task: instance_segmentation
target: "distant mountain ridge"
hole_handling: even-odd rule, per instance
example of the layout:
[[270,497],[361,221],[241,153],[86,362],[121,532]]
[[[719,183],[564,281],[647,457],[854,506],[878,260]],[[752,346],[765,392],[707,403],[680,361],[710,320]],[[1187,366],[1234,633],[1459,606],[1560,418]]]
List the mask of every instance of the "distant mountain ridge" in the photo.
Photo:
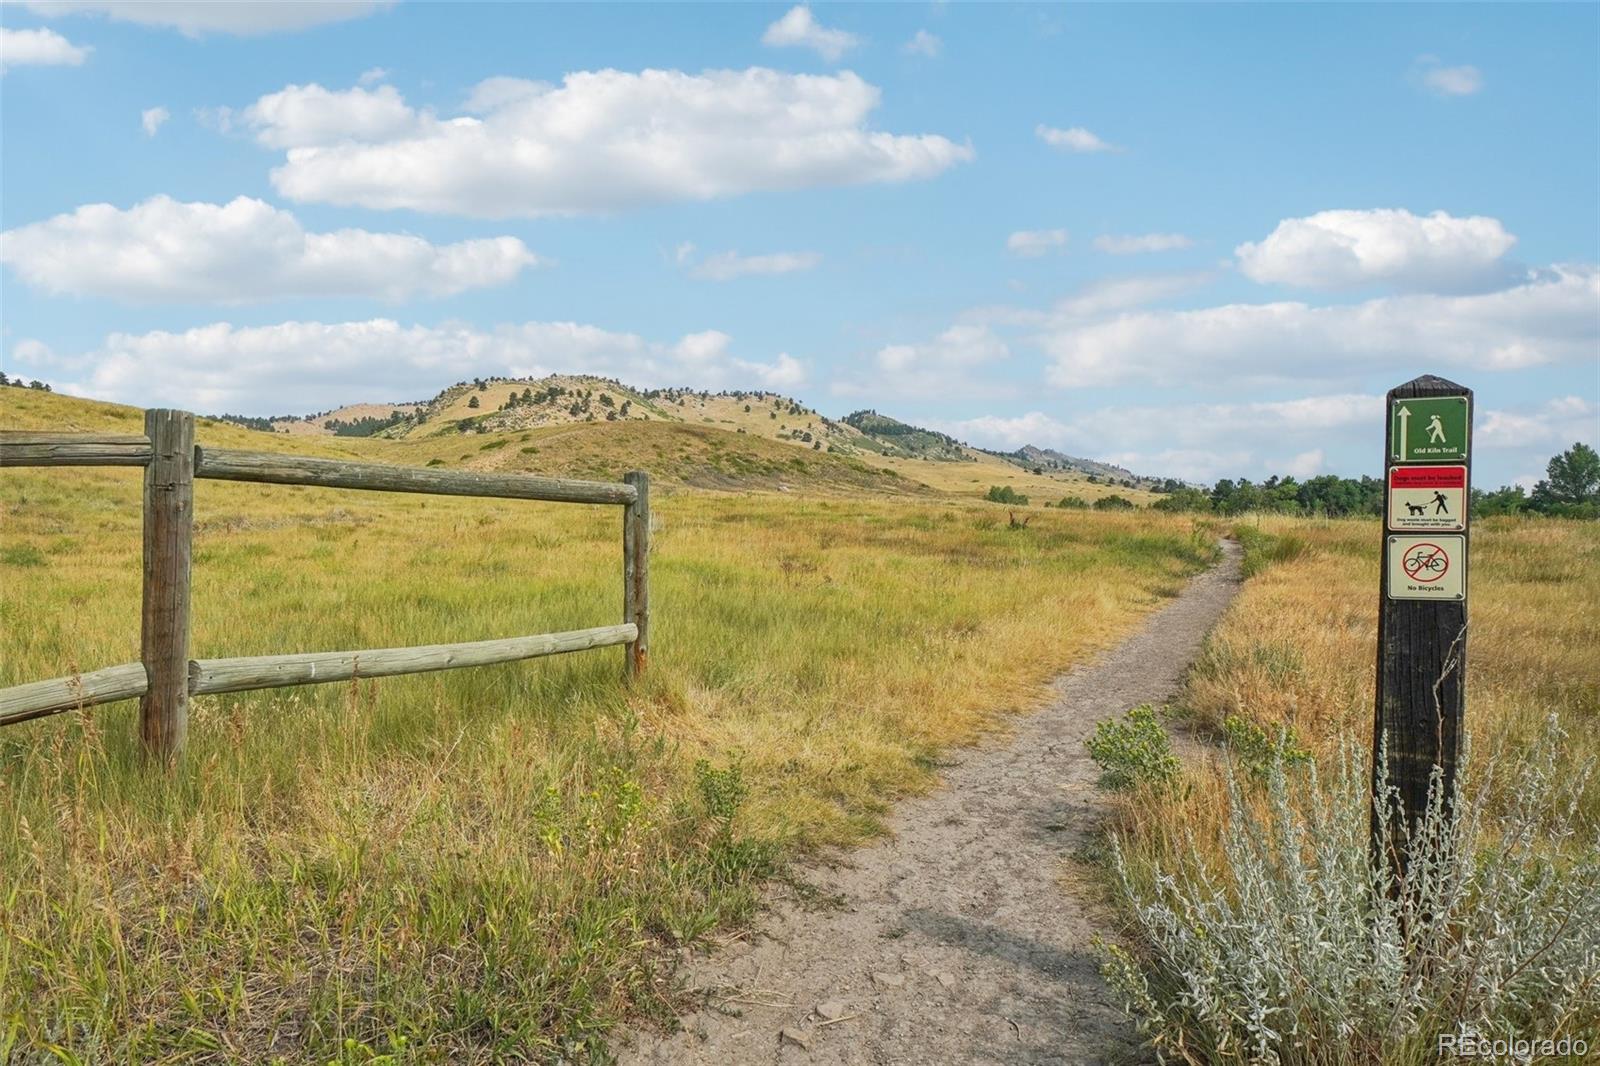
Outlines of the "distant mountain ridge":
[[1117,481],[1145,482],[1153,479],[1138,475],[1121,466],[1105,462],[1072,456],[1050,449],[1042,449],[1029,444],[1011,452],[992,452],[997,456],[1026,469],[1040,469],[1050,471],[1071,471]]
[[1151,481],[1120,466],[1029,445],[1009,452],[975,448],[948,434],[907,423],[872,409],[857,410],[836,421],[779,392],[750,390],[638,389],[608,377],[557,374],[538,378],[480,378],[451,385],[427,401],[406,403],[355,403],[312,415],[259,418],[224,415],[218,417],[246,428],[299,435],[377,436],[398,439],[415,439],[447,434],[509,432],[544,427],[602,422],[655,421],[698,423],[820,451],[853,456],[873,455],[890,460],[920,460],[944,463],[973,463],[990,456],[1025,471],[1074,474],[1134,487]]

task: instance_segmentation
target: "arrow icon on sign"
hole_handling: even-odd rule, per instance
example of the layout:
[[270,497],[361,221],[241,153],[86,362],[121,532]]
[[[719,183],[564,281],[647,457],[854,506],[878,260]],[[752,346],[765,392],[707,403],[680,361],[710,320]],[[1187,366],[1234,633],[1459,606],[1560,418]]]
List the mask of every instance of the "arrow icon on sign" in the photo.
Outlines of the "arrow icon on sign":
[[1407,407],[1401,406],[1396,413],[1399,423],[1398,444],[1394,458],[1403,459],[1408,455],[1407,448],[1407,434],[1410,412]]

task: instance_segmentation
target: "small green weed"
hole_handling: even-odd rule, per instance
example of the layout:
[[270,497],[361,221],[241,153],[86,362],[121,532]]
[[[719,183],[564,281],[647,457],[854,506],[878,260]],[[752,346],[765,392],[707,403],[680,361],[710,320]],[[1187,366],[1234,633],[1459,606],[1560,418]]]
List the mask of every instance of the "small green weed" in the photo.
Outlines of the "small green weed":
[[1266,781],[1274,766],[1280,765],[1285,768],[1308,765],[1312,762],[1311,752],[1300,745],[1293,729],[1286,726],[1280,728],[1275,738],[1249,720],[1237,715],[1229,715],[1224,722],[1226,744],[1236,763],[1247,771],[1251,778],[1258,781]]
[[1144,704],[1127,712],[1122,720],[1110,719],[1100,722],[1086,744],[1089,754],[1102,769],[1101,786],[1113,790],[1131,790],[1144,784],[1163,790],[1176,783],[1180,774],[1180,762],[1172,750],[1170,739],[1157,718],[1155,708]]

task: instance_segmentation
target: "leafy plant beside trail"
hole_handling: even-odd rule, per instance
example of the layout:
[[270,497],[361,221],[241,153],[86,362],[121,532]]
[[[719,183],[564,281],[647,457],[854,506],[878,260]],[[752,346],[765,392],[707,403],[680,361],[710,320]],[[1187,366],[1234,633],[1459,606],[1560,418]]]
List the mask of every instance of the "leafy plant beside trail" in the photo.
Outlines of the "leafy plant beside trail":
[[[1137,951],[1108,946],[1104,972],[1163,1061],[1193,1063],[1382,1064],[1436,1062],[1439,1035],[1467,1033],[1596,1043],[1600,1021],[1600,832],[1580,818],[1577,803],[1593,767],[1575,779],[1551,772],[1551,756],[1564,735],[1552,720],[1539,750],[1512,765],[1514,807],[1490,824],[1488,779],[1503,760],[1491,760],[1477,783],[1476,767],[1464,768],[1451,805],[1459,817],[1449,820],[1438,787],[1411,844],[1411,876],[1401,881],[1369,846],[1369,764],[1355,747],[1346,747],[1329,781],[1312,764],[1297,772],[1280,754],[1268,762],[1264,790],[1254,791],[1248,778],[1229,776],[1227,819],[1216,842],[1193,840],[1153,866],[1129,862],[1121,840],[1112,846],[1119,887],[1144,947]],[[1207,858],[1220,846],[1220,869]]]
[[1122,719],[1109,719],[1098,723],[1095,732],[1085,743],[1091,757],[1102,770],[1101,786],[1120,791],[1145,786],[1160,789],[1171,786],[1180,776],[1181,764],[1172,750],[1171,741],[1150,705],[1130,709]]

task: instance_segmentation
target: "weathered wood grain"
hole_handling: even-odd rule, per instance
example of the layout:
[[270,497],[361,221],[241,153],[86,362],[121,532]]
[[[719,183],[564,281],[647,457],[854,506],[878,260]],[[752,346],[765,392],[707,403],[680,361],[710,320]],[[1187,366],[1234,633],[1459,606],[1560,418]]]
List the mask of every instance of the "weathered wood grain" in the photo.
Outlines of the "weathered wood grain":
[[627,643],[637,638],[636,626],[625,624],[549,634],[463,643],[354,651],[319,652],[192,661],[189,665],[189,689],[196,695],[332,682],[487,665]]
[[141,624],[141,658],[150,683],[141,701],[140,734],[148,756],[169,763],[181,753],[187,733],[190,591],[192,548],[194,460],[194,415],[166,408],[146,411],[146,432],[152,446],[152,459],[145,469],[143,529],[143,582]]
[[0,689],[0,727],[73,709],[142,696],[149,686],[143,663],[131,663],[75,675]]
[[630,677],[637,677],[645,671],[648,659],[650,606],[648,573],[650,532],[649,476],[643,471],[631,471],[624,475],[624,482],[636,490],[635,500],[624,509],[624,620],[636,627],[637,637],[627,645],[626,673]]
[[498,475],[202,447],[198,451],[196,477],[251,482],[370,490],[602,504],[627,504],[635,498],[635,489],[624,484],[566,479],[520,474]]
[[0,467],[121,466],[146,466],[150,462],[152,451],[150,440],[143,435],[113,435],[78,433],[52,433],[29,431],[0,431]]
[[[1374,732],[1374,790],[1394,789],[1400,808],[1395,813],[1413,831],[1426,810],[1434,767],[1441,771],[1446,804],[1454,788],[1464,716],[1468,610],[1466,600],[1395,600],[1388,597],[1387,518],[1379,542],[1380,576]],[[1392,406],[1394,401],[1443,396],[1467,396],[1470,442],[1473,407],[1471,389],[1428,374],[1390,390],[1385,406],[1384,466],[1430,464],[1396,463],[1392,458]],[[1375,808],[1371,820],[1375,845],[1403,873],[1407,864],[1406,834],[1398,823],[1384,827]],[[1467,555],[1460,564],[1467,567],[1470,559],[1470,450],[1466,460],[1450,460],[1450,465],[1468,465],[1467,521],[1461,534]],[[1377,755],[1381,750],[1387,757],[1387,774],[1380,779]],[[1470,568],[1465,588],[1470,595]]]

